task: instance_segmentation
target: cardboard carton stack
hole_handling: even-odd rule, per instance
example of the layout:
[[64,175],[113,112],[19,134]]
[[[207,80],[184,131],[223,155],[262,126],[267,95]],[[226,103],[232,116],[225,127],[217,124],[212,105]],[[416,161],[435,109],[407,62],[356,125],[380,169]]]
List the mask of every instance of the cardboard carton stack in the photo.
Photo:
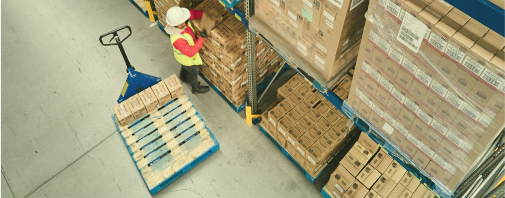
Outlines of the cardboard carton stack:
[[150,112],[164,105],[173,99],[184,93],[182,86],[179,80],[175,74],[154,85],[118,104],[113,107],[113,111],[115,112],[117,121],[118,121],[119,125],[124,126],[128,124]]
[[[248,79],[246,49],[246,30],[244,26],[235,16],[230,14],[225,10],[224,12],[216,11],[222,15],[222,22],[217,24],[209,34],[205,41],[200,54],[204,63],[199,69],[209,80],[214,85],[236,106],[243,104],[247,97],[248,91]],[[276,57],[276,53],[257,37],[257,64],[264,54],[268,53],[261,65],[256,69],[258,73],[256,81],[260,82],[272,73],[276,71],[280,66],[282,59],[276,58],[273,64],[267,66],[266,64]],[[218,1],[207,0],[198,5],[195,9],[202,10],[209,13],[216,12],[214,4]],[[193,20],[198,36],[202,29],[203,24],[201,20]],[[218,4],[219,9],[225,9],[222,5]]]
[[[202,0],[153,0],[155,8],[157,12],[158,18],[158,22],[162,24],[165,28],[167,26],[166,21],[166,14],[168,9],[175,6],[182,7],[190,9],[194,8],[202,2]],[[142,1],[143,2],[138,5],[143,4],[145,9],[145,3]],[[220,4],[217,1],[216,4]],[[138,1],[140,0],[135,0]]]
[[357,55],[359,43],[365,22],[365,16],[368,6],[368,0],[356,0],[352,1],[332,0],[255,0],[255,14],[258,19],[269,27],[278,37],[284,39],[279,44],[291,49],[307,64],[319,72],[321,76],[327,80],[334,78],[338,71]]
[[325,188],[330,195],[336,198],[345,198],[349,197],[360,198],[435,198],[434,194],[422,184],[409,172],[388,154],[378,147],[379,146],[364,133],[362,132],[358,140],[342,160],[339,165],[330,177],[330,179]]
[[496,33],[442,0],[406,1],[371,0],[364,32],[356,67],[356,76],[353,80],[348,102],[354,109],[367,119],[394,143],[411,157],[412,163],[416,164],[452,191],[489,146],[505,124],[505,112],[503,108],[505,101],[505,65],[503,60],[504,54],[505,39]]
[[348,119],[325,98],[318,91],[314,89],[299,75],[295,75],[285,84],[279,88],[277,98],[279,102],[273,104],[262,114],[261,125],[308,173],[314,177],[319,174],[333,157],[345,144],[353,135],[355,130],[351,130],[347,127]]
[[349,94],[353,77],[354,73],[354,69],[351,69],[348,73],[343,76],[334,86],[332,89],[332,93],[333,91],[337,96],[343,100],[347,99]]

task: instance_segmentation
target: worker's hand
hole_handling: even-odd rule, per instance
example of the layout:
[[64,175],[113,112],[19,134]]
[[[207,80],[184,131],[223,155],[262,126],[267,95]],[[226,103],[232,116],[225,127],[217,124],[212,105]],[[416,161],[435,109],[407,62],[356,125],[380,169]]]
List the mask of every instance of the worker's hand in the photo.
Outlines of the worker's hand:
[[206,30],[203,30],[200,34],[201,37],[203,38],[207,37],[207,33]]

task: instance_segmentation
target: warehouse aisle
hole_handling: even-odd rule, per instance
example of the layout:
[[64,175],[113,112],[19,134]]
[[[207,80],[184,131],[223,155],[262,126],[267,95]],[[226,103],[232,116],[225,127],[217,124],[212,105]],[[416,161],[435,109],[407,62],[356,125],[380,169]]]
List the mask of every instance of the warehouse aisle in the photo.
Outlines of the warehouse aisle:
[[[110,117],[126,76],[124,63],[117,47],[102,47],[98,40],[99,35],[127,24],[132,27],[133,34],[124,45],[131,62],[139,71],[164,78],[181,70],[173,57],[168,38],[156,27],[149,28],[150,23],[128,0],[101,1],[95,0],[81,1],[73,0],[67,1],[61,0],[41,1],[30,0],[26,1],[3,1],[2,6],[2,119],[2,197],[150,197],[149,193],[125,147]],[[319,181],[318,185],[311,184],[277,149],[256,127],[249,128],[214,91],[204,95],[188,95],[221,144],[221,149],[215,154],[159,193],[154,197],[317,197],[324,182]],[[190,89],[184,85],[185,91]]]

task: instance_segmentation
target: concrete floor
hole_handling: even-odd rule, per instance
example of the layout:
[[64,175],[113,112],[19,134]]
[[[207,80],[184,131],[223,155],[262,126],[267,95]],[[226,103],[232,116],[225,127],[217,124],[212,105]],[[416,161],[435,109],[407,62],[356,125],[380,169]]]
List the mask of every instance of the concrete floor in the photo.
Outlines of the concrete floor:
[[[124,44],[131,62],[139,71],[164,78],[174,73],[179,73],[180,67],[174,58],[169,39],[157,26],[149,28],[150,22],[127,0],[100,1],[96,0],[53,0],[41,1],[31,0],[21,1],[7,0],[2,2],[1,14],[2,40],[2,105],[1,128],[2,180],[1,197],[151,197],[110,117],[126,76],[124,63],[117,47],[102,47],[97,38],[102,34],[126,24],[132,26],[133,34]],[[316,183],[312,184],[298,171],[256,127],[247,127],[240,114],[236,114],[214,91],[204,95],[188,95],[220,143],[222,149],[154,196],[155,197],[321,197],[320,190],[327,181],[332,170],[327,169]],[[189,90],[188,85],[184,85],[185,90]]]

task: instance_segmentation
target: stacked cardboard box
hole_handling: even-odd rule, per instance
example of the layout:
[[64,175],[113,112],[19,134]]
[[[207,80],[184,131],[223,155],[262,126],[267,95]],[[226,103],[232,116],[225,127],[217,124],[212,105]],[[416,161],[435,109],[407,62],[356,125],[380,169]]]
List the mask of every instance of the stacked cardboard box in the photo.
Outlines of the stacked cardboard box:
[[121,126],[125,126],[133,121],[158,108],[164,105],[170,101],[174,98],[184,93],[182,86],[179,80],[175,74],[170,76],[164,80],[146,89],[139,93],[132,96],[126,100],[118,104],[113,107],[113,111],[115,112],[117,121]]
[[423,198],[435,198],[435,195],[423,185],[409,172],[388,154],[378,147],[379,146],[365,134],[361,133],[359,139],[347,154],[330,177],[330,179],[325,188],[329,192],[331,196],[338,198],[345,198],[349,197],[358,198]]
[[504,128],[505,118],[504,104],[505,100],[505,65],[503,60],[504,54],[505,39],[493,31],[463,13],[446,2],[440,0],[406,1],[372,0],[370,4],[365,29],[356,67],[356,72],[349,96],[348,103],[411,157],[414,162],[452,191],[489,146],[498,133]]
[[[225,11],[217,11],[223,15],[223,21],[215,27],[209,34],[200,53],[202,59],[205,64],[200,67],[200,71],[236,106],[243,104],[247,97],[248,91],[248,79],[246,49],[246,30],[243,24],[234,16]],[[278,58],[270,65],[265,65],[276,57],[276,53],[257,37],[257,63],[263,56],[265,52],[267,55],[262,63],[257,70],[258,73],[256,81],[260,82],[272,73],[276,71],[280,66],[282,59]],[[207,12],[214,11],[215,7],[213,5],[218,1],[207,0],[198,5],[195,9]],[[202,31],[200,23],[200,20],[193,20],[197,30],[197,34]],[[219,3],[219,9],[225,9]]]
[[279,88],[277,98],[279,102],[274,104],[262,114],[261,125],[308,173],[314,177],[319,174],[333,157],[345,144],[353,135],[354,130],[351,130],[346,126],[349,120],[325,98],[299,75],[296,75],[285,84]]
[[347,99],[350,91],[352,80],[354,73],[354,69],[351,69],[348,73],[341,78],[334,86],[332,89],[332,93],[333,91],[337,96],[343,100]]
[[286,39],[278,42],[282,45],[284,41],[286,46],[291,49],[308,64],[321,74],[321,76],[327,80],[331,80],[339,71],[344,66],[351,60],[356,57],[365,21],[365,16],[368,6],[368,0],[356,0],[352,1],[332,0],[255,0],[255,16],[269,27],[280,38]]

